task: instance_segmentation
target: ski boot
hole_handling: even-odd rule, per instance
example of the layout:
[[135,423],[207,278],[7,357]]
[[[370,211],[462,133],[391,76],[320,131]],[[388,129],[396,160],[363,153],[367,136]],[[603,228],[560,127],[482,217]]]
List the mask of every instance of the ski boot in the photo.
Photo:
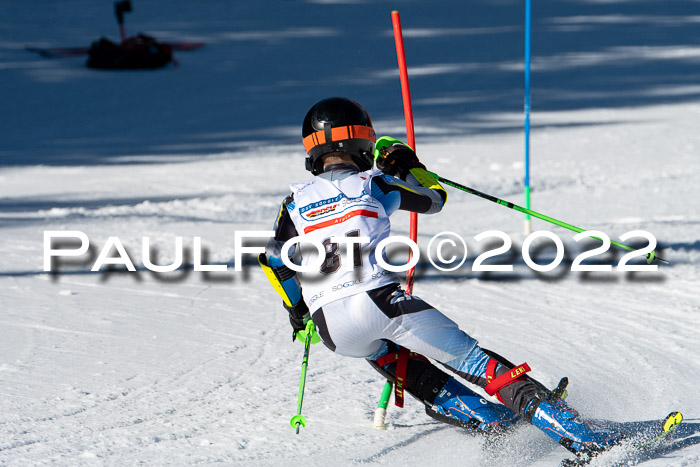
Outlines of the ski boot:
[[426,407],[426,414],[442,422],[470,429],[489,434],[503,433],[521,418],[512,411],[503,405],[490,402],[458,382],[455,378],[450,378],[444,385],[433,402],[432,407]]
[[603,451],[620,442],[624,436],[620,433],[580,417],[577,411],[567,406],[563,400],[542,400],[536,397],[526,406],[524,418],[565,448],[586,462]]

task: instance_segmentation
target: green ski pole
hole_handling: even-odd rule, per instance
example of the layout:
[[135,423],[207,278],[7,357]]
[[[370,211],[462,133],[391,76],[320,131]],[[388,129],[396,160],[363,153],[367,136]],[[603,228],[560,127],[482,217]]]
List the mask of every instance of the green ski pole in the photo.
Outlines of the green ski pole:
[[[466,192],[509,208],[529,215],[570,230],[580,233],[586,230],[526,208],[519,206],[515,204],[498,198],[480,191],[452,181],[442,177],[432,172],[427,172],[440,182]],[[668,261],[656,256],[654,251],[646,255],[648,264],[655,260],[668,264]],[[635,249],[627,245],[611,240],[612,244],[629,251],[635,251]],[[597,239],[603,241],[597,237],[592,237]]]
[[305,346],[304,354],[302,363],[302,367],[298,397],[297,410],[297,414],[290,419],[290,425],[296,429],[296,434],[299,434],[300,427],[306,427],[306,419],[301,413],[302,408],[308,362],[310,347],[313,335],[315,332],[315,327],[313,321],[309,320],[306,327]]

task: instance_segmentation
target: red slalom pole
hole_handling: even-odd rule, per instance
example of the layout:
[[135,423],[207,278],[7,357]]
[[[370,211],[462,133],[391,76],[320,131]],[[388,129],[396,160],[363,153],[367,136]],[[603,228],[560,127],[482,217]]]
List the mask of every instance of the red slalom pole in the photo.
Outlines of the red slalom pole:
[[[405,56],[402,31],[399,12],[395,9],[391,13],[400,77],[408,144],[416,151],[415,141],[413,117],[412,111],[410,91]],[[418,217],[416,212],[410,212],[410,228],[409,235],[412,241],[417,242]],[[413,286],[415,273],[415,267],[407,271],[406,282],[406,292],[411,294]],[[408,259],[411,260],[413,250],[409,250],[409,254]]]
[[[399,12],[395,9],[391,14],[399,68],[407,135],[407,142],[415,151],[415,142],[412,109],[403,41]],[[392,383],[389,379],[385,384],[374,418],[374,428],[379,429],[384,429],[387,405],[391,394]],[[417,242],[417,214],[411,211],[410,218],[410,237],[412,241]],[[411,294],[415,275],[415,267],[407,271],[406,282],[406,292]],[[409,249],[409,262],[412,256],[412,250]]]

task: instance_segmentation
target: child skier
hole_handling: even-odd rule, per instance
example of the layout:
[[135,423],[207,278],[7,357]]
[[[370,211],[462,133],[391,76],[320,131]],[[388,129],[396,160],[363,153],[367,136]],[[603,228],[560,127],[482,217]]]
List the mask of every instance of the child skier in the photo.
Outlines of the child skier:
[[[595,453],[616,441],[611,433],[599,431],[587,424],[554,393],[525,374],[530,370],[527,364],[516,366],[499,356],[482,348],[455,323],[420,298],[405,293],[400,287],[398,278],[378,264],[374,252],[378,243],[390,235],[389,216],[398,209],[430,215],[439,212],[447,199],[446,191],[426,170],[412,149],[399,142],[384,148],[373,171],[376,136],[369,116],[361,105],[347,98],[333,97],[318,102],[307,112],[302,129],[303,143],[307,152],[306,167],[315,177],[308,182],[291,184],[291,193],[283,202],[274,227],[275,233],[259,260],[267,276],[282,298],[296,336],[311,317],[323,342],[329,349],[342,355],[367,359],[373,367],[425,404],[428,413],[439,420],[488,432],[507,428],[520,418],[527,420],[570,451],[581,455]],[[326,256],[318,272],[297,275],[282,262],[282,245],[300,235],[324,244]],[[505,405],[488,402],[431,363],[426,358],[437,361],[467,381],[481,387]],[[313,265],[314,255],[302,255],[301,266]]]

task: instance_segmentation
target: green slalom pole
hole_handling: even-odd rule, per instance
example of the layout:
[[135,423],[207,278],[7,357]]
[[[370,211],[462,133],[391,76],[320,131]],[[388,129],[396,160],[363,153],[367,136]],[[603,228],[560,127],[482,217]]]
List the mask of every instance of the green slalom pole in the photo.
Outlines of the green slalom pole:
[[290,419],[290,425],[296,429],[296,434],[299,434],[300,427],[306,427],[306,419],[301,413],[302,408],[308,362],[310,347],[313,335],[315,332],[315,327],[313,321],[309,320],[306,327],[305,349],[302,363],[302,367],[298,397],[297,410],[297,414]]
[[375,429],[385,429],[385,423],[386,413],[390,396],[392,391],[393,385],[391,381],[387,380],[385,384],[377,407],[375,410],[374,420],[373,424]]
[[[586,230],[526,208],[517,205],[482,192],[473,188],[468,187],[444,178],[432,172],[428,172],[440,182],[466,192],[501,205],[529,215],[578,233],[585,232]],[[656,256],[654,251],[646,255],[648,264],[655,260],[668,264],[668,261]],[[629,251],[635,251],[635,249],[627,245],[611,240],[611,244]],[[599,237],[591,237],[597,239],[602,241]]]

